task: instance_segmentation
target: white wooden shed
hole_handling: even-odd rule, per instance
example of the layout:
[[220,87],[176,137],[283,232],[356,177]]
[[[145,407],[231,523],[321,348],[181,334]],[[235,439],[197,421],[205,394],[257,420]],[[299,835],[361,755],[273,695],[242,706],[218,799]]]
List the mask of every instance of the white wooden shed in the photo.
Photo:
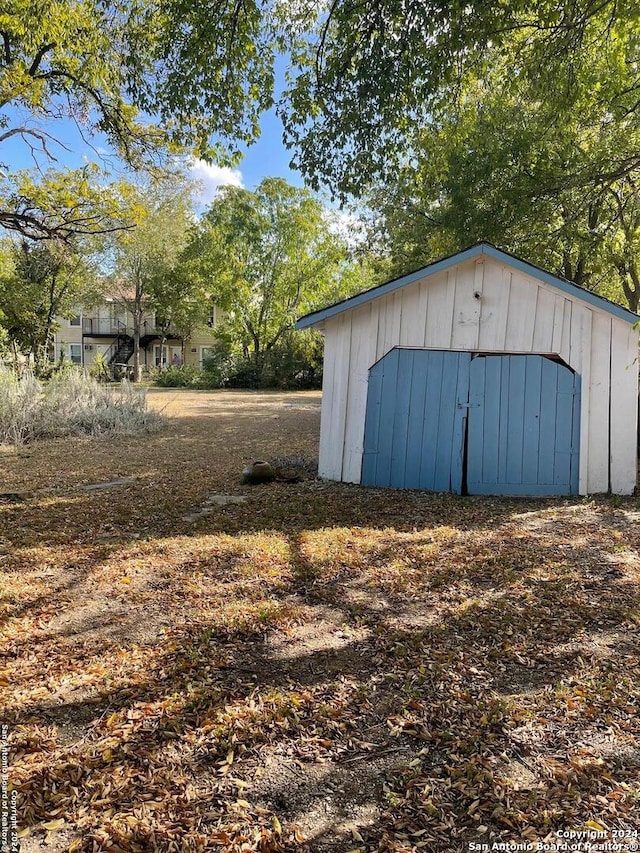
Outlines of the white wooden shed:
[[484,242],[390,282],[301,318],[296,327],[320,329],[326,338],[318,473],[327,479],[400,488],[419,488],[477,494],[535,495],[612,493],[631,494],[636,484],[638,385],[638,317],[628,310]]

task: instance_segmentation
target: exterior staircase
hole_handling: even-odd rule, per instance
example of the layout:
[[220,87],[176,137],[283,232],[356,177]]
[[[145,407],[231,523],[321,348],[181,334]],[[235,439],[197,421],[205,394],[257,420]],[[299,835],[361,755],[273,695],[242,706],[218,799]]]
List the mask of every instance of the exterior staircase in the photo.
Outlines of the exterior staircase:
[[122,365],[126,365],[133,354],[134,350],[134,345],[133,338],[128,335],[121,335],[118,339],[117,343],[113,346],[113,351],[108,360],[108,364],[112,368],[119,364]]

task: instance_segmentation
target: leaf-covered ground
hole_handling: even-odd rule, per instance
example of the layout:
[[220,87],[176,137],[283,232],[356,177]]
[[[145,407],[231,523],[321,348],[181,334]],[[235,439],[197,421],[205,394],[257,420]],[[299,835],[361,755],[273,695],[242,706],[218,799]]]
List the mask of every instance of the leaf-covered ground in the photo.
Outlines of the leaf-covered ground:
[[[9,785],[17,790],[21,851],[395,851],[468,851],[475,844],[556,842],[558,832],[590,832],[594,844],[615,837],[627,851],[640,830],[640,536],[638,499],[520,500],[469,498],[360,488],[306,478],[298,483],[241,486],[240,469],[251,460],[316,455],[320,395],[155,391],[150,401],[169,417],[159,434],[133,439],[55,441],[0,453],[3,479],[0,498],[1,634],[6,667],[0,675],[2,721],[9,726]],[[246,503],[212,504],[215,494],[247,496]]]

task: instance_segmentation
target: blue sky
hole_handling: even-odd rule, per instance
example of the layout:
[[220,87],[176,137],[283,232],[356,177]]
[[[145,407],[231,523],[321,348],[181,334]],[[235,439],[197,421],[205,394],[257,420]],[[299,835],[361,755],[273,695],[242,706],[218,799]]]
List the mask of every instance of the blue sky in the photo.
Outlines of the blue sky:
[[[57,161],[50,163],[41,151],[33,150],[21,137],[13,137],[3,142],[0,151],[0,162],[6,165],[10,172],[22,169],[45,168],[50,165],[56,168],[77,168],[89,160],[118,171],[120,164],[101,135],[90,137],[84,131],[84,137],[71,119],[60,119],[45,123],[33,121],[28,114],[21,115],[16,109],[10,116],[10,126],[24,125],[45,130],[52,138],[48,143],[48,148]],[[291,184],[302,185],[302,176],[288,168],[292,153],[286,150],[282,142],[282,126],[274,108],[263,115],[261,123],[261,135],[257,142],[246,149],[242,161],[237,168],[231,169],[193,160],[191,171],[193,175],[202,185],[202,190],[198,199],[199,205],[204,206],[212,200],[218,187],[225,184],[230,184],[254,189],[261,179],[268,176],[278,176],[286,178]]]
[[193,168],[194,175],[204,183],[204,196],[209,200],[216,187],[221,182],[244,186],[252,191],[264,177],[271,176],[283,177],[292,184],[301,186],[303,182],[302,176],[288,167],[293,153],[285,148],[282,142],[282,125],[276,114],[274,108],[263,115],[261,123],[261,135],[258,141],[246,149],[242,162],[235,170],[199,162]]

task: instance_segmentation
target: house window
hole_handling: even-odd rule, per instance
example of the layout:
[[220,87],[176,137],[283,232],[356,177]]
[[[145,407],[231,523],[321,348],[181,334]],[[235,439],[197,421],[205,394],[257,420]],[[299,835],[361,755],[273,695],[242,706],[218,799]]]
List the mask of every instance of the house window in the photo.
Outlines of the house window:
[[82,365],[82,344],[69,344],[69,358],[72,363],[78,365]]
[[78,314],[73,317],[69,319],[69,326],[74,327],[79,327],[81,324],[81,316],[82,315]]
[[212,304],[209,308],[206,324],[211,328],[214,328],[216,324],[216,306]]

